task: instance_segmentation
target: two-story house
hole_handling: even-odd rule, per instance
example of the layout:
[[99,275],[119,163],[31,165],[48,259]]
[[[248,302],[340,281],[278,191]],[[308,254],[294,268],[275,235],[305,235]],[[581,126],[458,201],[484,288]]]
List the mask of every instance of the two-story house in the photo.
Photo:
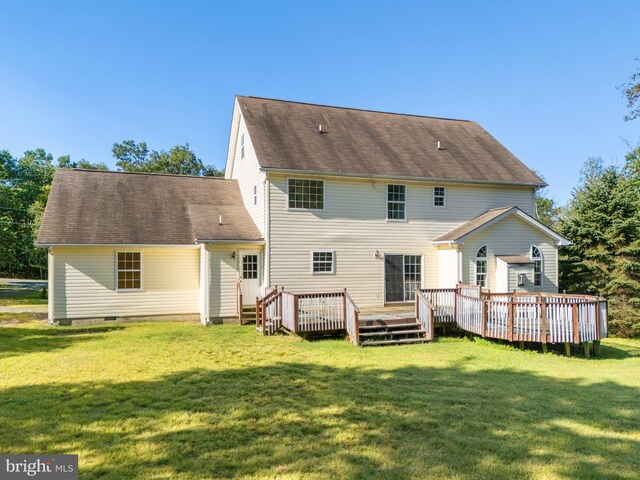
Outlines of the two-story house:
[[476,122],[316,105],[251,97],[237,97],[234,104],[225,179],[105,172],[57,170],[37,242],[49,248],[50,320],[198,317],[205,323],[237,317],[238,284],[245,304],[254,304],[268,286],[283,286],[294,292],[334,291],[347,288],[354,301],[361,307],[378,307],[412,301],[415,287],[453,287],[456,283],[479,284],[492,291],[557,292],[557,248],[570,242],[536,220],[535,191],[545,183]]

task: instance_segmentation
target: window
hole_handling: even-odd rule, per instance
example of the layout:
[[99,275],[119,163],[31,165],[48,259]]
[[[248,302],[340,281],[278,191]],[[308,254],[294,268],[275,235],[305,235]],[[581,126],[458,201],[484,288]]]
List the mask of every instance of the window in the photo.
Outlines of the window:
[[409,301],[413,300],[415,296],[415,290],[421,287],[421,256],[417,255],[404,255],[404,300]]
[[242,256],[242,279],[258,279],[258,254],[246,254]]
[[531,250],[531,259],[534,263],[534,286],[541,286],[542,282],[543,264],[543,258],[541,252],[538,247],[532,245]]
[[445,187],[434,187],[433,190],[433,205],[436,207],[444,207],[445,205]]
[[257,205],[257,185],[254,185],[253,192],[254,198],[254,205]]
[[483,287],[487,287],[487,245],[483,246],[477,251],[475,260],[476,270],[476,285],[479,285]]
[[406,187],[403,185],[387,185],[387,220],[406,220]]
[[334,251],[311,251],[311,274],[330,274],[334,273]]
[[242,159],[244,159],[245,153],[245,137],[244,133],[242,134],[241,135],[241,142],[240,157]]
[[288,207],[291,209],[313,209],[322,210],[324,207],[324,181],[319,180],[288,179]]
[[116,272],[117,280],[117,290],[141,290],[141,252],[117,252],[117,258]]

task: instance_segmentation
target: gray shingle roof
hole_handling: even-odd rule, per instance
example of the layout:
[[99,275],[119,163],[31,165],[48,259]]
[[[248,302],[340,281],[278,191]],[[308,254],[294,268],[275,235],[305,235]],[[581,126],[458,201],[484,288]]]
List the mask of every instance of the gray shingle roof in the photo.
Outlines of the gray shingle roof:
[[[244,207],[237,181],[218,178],[169,175],[58,169],[56,173],[36,242],[41,245],[64,244],[106,244],[193,245],[198,240],[222,240],[259,241],[262,236]],[[222,225],[218,224],[222,214]]]
[[518,208],[514,206],[508,206],[506,207],[498,208],[489,210],[446,233],[434,239],[433,242],[454,242],[467,235],[491,221],[494,220],[512,209]]
[[[251,97],[238,96],[237,98],[261,167],[267,169],[292,170],[367,176],[398,177],[530,185],[535,186],[545,185],[543,181],[478,124],[472,121],[448,119],[325,106]],[[320,123],[324,133],[319,133]]]
[[502,260],[508,264],[533,264],[534,261],[527,257],[523,255],[496,255],[496,257]]

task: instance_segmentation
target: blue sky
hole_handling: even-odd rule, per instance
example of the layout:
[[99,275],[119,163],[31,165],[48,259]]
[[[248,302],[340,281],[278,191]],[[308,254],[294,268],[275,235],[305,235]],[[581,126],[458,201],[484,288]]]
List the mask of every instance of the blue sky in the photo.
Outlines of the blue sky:
[[624,123],[625,103],[615,87],[626,81],[638,65],[633,59],[640,55],[640,43],[632,19],[637,12],[637,2],[538,1],[472,2],[348,1],[250,2],[122,2],[0,1],[0,148],[19,156],[24,150],[43,147],[55,156],[70,154],[72,158],[112,164],[111,145],[125,139],[145,140],[152,149],[164,149],[187,142],[205,162],[224,167],[234,94],[242,94],[406,113],[474,119],[529,166],[543,173],[550,185],[550,195],[564,203],[579,178],[579,168],[589,156],[601,156],[607,163],[623,162],[627,140],[634,144],[640,139],[640,120]]

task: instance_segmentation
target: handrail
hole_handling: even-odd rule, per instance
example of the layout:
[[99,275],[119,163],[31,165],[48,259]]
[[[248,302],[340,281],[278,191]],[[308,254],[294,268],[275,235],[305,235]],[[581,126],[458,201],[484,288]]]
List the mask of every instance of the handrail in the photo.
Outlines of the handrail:
[[241,281],[239,279],[237,282],[237,289],[236,293],[237,299],[237,313],[240,325],[241,323],[242,325],[243,317],[243,301]]
[[425,337],[429,340],[433,340],[434,334],[434,307],[423,292],[419,289],[415,289],[416,307],[416,320],[426,332]]
[[358,320],[360,311],[351,297],[345,288],[344,292],[345,310],[345,326],[349,340],[356,345],[360,345],[359,334],[359,329]]

